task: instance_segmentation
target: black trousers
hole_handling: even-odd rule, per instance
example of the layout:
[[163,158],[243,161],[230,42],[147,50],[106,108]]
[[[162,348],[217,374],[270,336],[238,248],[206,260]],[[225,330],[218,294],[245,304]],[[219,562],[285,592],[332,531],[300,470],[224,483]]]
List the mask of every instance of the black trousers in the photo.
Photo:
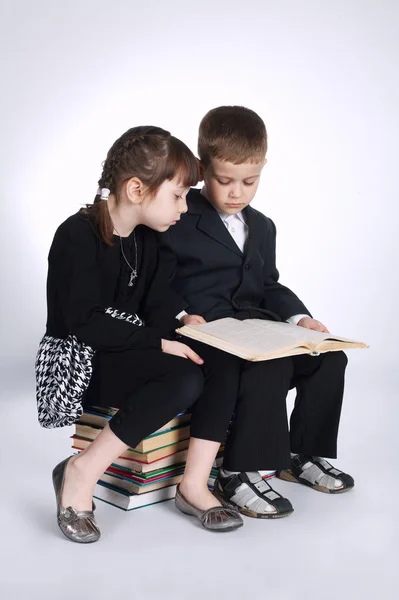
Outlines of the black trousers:
[[84,406],[96,405],[105,406],[112,406],[120,409],[110,422],[110,427],[117,437],[131,447],[135,447],[140,441],[161,427],[183,410],[189,408],[201,394],[203,387],[203,377],[200,368],[190,360],[167,354],[157,350],[131,350],[116,353],[97,352],[94,358],[92,378],[83,402]]
[[[205,361],[203,368],[205,383],[204,391],[193,407],[192,436],[222,442],[234,412],[225,448],[224,467],[233,471],[249,471],[287,468],[290,464],[290,451],[332,458],[336,457],[338,431],[344,388],[344,376],[347,360],[344,352],[329,352],[316,357],[305,355],[259,362],[249,362],[206,345],[190,340],[189,344]],[[295,405],[291,417],[289,430],[287,419],[286,399],[288,390],[295,387],[297,391]]]
[[[348,357],[342,352],[329,352],[316,357],[305,355],[255,363],[245,362],[242,368],[239,392],[230,434],[226,443],[224,465],[226,469],[234,471],[251,471],[267,469],[282,469],[290,466],[290,452],[333,458],[337,456],[337,440],[344,388],[344,375]],[[296,388],[297,394],[288,429],[286,402],[287,393],[290,388]]]

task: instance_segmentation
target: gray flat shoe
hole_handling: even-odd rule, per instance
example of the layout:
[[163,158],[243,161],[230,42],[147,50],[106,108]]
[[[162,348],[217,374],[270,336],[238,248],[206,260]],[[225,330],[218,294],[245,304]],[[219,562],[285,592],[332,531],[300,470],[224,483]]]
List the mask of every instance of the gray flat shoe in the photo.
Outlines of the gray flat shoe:
[[61,501],[67,464],[71,457],[68,457],[54,468],[52,475],[54,490],[55,490],[57,507],[57,522],[62,533],[70,540],[79,543],[92,543],[100,539],[101,533],[95,520],[94,513],[95,506],[93,502],[92,511],[77,511],[71,507],[63,508],[61,505]]
[[175,501],[176,508],[185,514],[195,517],[200,520],[204,528],[208,530],[220,532],[225,531],[231,531],[240,527],[244,524],[242,518],[236,510],[221,506],[216,506],[204,511],[197,508],[188,502],[181,492],[178,485],[176,492]]

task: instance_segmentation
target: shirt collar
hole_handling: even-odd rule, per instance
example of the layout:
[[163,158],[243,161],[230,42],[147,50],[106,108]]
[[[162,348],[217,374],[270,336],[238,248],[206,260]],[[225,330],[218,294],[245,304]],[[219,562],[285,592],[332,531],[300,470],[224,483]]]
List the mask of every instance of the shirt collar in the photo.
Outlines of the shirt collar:
[[[238,218],[245,226],[246,224],[242,211],[233,215],[230,215],[223,212],[215,208],[215,209],[219,215],[222,221],[225,222],[230,218]],[[204,187],[200,189],[200,194],[206,198],[209,202],[206,192],[205,187]]]

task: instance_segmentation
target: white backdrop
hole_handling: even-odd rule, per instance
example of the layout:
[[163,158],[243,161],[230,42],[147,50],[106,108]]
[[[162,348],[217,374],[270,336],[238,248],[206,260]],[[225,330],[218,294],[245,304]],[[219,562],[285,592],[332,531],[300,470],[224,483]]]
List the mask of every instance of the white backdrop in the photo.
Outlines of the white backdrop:
[[152,123],[163,126],[187,142],[195,152],[198,121],[209,108],[222,104],[243,104],[260,112],[269,131],[269,161],[254,205],[272,217],[278,226],[278,262],[282,278],[332,330],[368,340],[376,357],[388,361],[393,344],[385,335],[397,329],[398,264],[396,163],[398,132],[398,3],[391,1],[297,1],[203,2],[196,7],[187,1],[112,2],[86,0],[67,2],[2,2],[5,16],[1,110],[2,126],[2,328],[2,356],[17,361],[32,355],[45,324],[44,290],[47,252],[56,226],[83,203],[91,201],[106,151],[115,138],[132,125]]
[[[398,456],[397,415],[398,363],[394,335],[399,335],[399,257],[398,210],[399,2],[395,0],[203,0],[194,3],[187,0],[1,0],[0,191],[1,226],[0,396],[1,412],[0,459],[12,453],[12,464],[5,467],[8,486],[0,498],[0,525],[10,567],[0,577],[0,596],[12,599],[31,597],[69,599],[72,588],[78,600],[97,588],[98,599],[126,590],[129,578],[87,577],[107,561],[108,573],[132,573],[132,551],[137,569],[147,598],[242,598],[245,593],[255,600],[267,594],[281,600],[323,598],[334,600],[343,593],[350,598],[396,598],[390,586],[397,571],[397,474]],[[268,162],[254,205],[274,219],[278,232],[277,258],[282,282],[291,287],[329,330],[369,342],[371,349],[350,352],[345,407],[341,426],[339,465],[357,478],[355,492],[335,498],[287,484],[279,490],[295,502],[295,515],[276,524],[247,519],[241,535],[228,541],[210,538],[173,509],[172,502],[125,516],[103,504],[97,508],[105,540],[89,552],[61,540],[56,531],[50,473],[55,463],[70,452],[69,431],[42,431],[36,423],[33,366],[36,349],[46,324],[45,287],[48,251],[56,226],[94,196],[104,157],[111,143],[131,125],[154,124],[169,129],[195,151],[198,123],[208,109],[223,104],[244,104],[263,116],[269,132]],[[159,580],[149,591],[145,582],[154,580],[154,564]],[[65,565],[69,565],[75,583],[67,583]],[[231,566],[239,565],[240,577],[231,579]],[[275,574],[263,586],[266,566]],[[290,548],[289,577],[285,559]],[[21,577],[22,549],[26,559]],[[132,539],[143,552],[132,550]]]
[[353,360],[395,363],[393,332],[398,333],[398,260],[396,163],[397,159],[399,82],[398,3],[394,1],[339,0],[335,2],[287,0],[276,2],[262,0],[190,3],[182,0],[136,2],[120,0],[75,0],[67,2],[2,0],[2,20],[1,171],[2,261],[1,356],[3,363],[31,362],[45,323],[45,282],[47,253],[56,225],[93,197],[105,154],[112,142],[130,126],[151,123],[170,129],[195,151],[198,124],[205,111],[220,104],[244,104],[261,113],[269,132],[268,162],[254,205],[276,220],[278,231],[278,262],[282,281],[298,293],[315,315],[337,333],[363,339],[372,345],[367,354]]

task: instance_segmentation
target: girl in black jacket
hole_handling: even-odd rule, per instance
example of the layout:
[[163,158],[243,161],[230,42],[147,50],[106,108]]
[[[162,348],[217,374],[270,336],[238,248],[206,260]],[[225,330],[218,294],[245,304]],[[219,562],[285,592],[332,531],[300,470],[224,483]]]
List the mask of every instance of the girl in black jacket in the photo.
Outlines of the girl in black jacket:
[[[49,408],[45,398],[52,398],[47,370],[54,344],[71,336],[90,353],[92,372],[82,399],[84,405],[116,406],[120,410],[86,450],[61,462],[52,472],[57,504],[57,521],[62,532],[72,541],[84,543],[98,541],[100,531],[94,517],[92,499],[95,484],[109,465],[129,447],[135,447],[138,443],[195,402],[202,393],[201,358],[186,345],[167,339],[168,333],[177,327],[176,318],[186,307],[169,287],[158,265],[158,249],[154,231],[165,231],[177,222],[187,209],[185,197],[189,187],[198,182],[198,165],[191,151],[179,140],[158,127],[137,127],[129,130],[115,142],[108,153],[94,203],[67,219],[57,230],[50,250],[47,289],[48,316],[46,334],[41,343],[36,364],[39,419],[45,425]],[[219,445],[200,437],[190,441],[184,489],[187,497],[179,495],[178,508],[199,518],[207,529],[233,529],[243,524],[237,512],[223,509],[207,488],[207,478]],[[64,384],[75,392],[83,383],[77,378]]]

